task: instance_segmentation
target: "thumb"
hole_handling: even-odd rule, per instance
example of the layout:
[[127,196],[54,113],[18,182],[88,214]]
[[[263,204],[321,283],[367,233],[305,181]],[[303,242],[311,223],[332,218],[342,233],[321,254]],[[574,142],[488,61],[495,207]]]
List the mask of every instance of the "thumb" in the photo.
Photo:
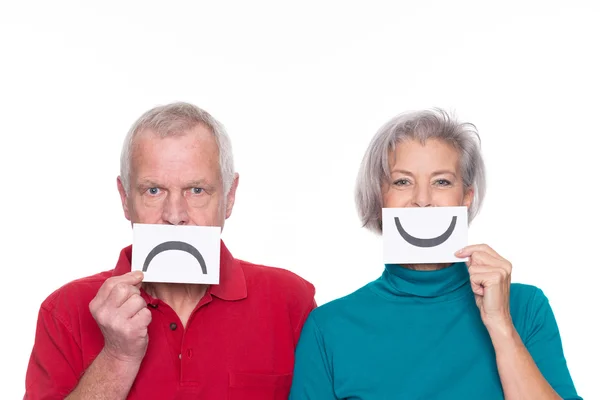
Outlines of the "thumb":
[[128,275],[128,283],[129,283],[135,286],[140,285],[141,285],[142,282],[144,277],[144,273],[142,271],[136,270],[137,271],[132,271],[124,275]]

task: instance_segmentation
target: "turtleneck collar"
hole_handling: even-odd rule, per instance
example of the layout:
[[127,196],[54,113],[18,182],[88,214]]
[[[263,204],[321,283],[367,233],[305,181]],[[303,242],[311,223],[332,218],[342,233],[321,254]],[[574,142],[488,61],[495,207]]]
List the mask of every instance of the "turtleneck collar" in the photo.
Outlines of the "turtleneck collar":
[[442,269],[433,271],[422,271],[409,269],[397,264],[385,264],[385,270],[380,278],[374,282],[376,290],[381,293],[396,298],[402,298],[425,301],[443,301],[461,297],[471,292],[470,283],[470,278],[467,266],[464,262],[459,262]]

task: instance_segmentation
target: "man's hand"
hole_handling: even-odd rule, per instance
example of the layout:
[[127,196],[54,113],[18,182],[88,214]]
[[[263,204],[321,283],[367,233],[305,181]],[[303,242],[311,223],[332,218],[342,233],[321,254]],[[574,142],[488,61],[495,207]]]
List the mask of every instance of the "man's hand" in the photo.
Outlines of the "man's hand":
[[147,306],[146,302],[140,295],[140,288],[143,277],[143,272],[135,271],[120,276],[112,277],[106,280],[89,306],[92,315],[101,329],[105,342],[103,352],[108,356],[124,362],[141,363],[146,351],[148,343],[148,326],[151,321],[151,313]]

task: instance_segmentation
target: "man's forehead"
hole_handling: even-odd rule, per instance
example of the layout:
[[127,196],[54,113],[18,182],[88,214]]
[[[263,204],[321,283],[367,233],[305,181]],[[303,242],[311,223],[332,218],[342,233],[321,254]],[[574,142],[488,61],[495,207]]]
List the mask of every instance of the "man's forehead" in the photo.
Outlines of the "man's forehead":
[[159,177],[164,174],[175,175],[180,175],[188,180],[193,179],[203,179],[204,175],[218,173],[219,167],[219,151],[216,144],[188,136],[180,141],[177,137],[163,138],[141,137],[135,144],[132,150],[131,158],[132,168],[137,173],[151,177]]
[[[178,152],[188,149],[197,150],[202,153],[203,158],[210,157],[208,158],[218,157],[219,149],[216,139],[209,130],[195,129],[194,130],[175,134],[163,137],[156,132],[148,130],[142,131],[134,137],[130,154],[134,160],[137,158],[142,158],[149,153],[155,156],[164,157],[169,149]],[[181,157],[187,156],[182,153]]]
[[216,140],[211,130],[205,125],[200,123],[193,126],[188,126],[172,127],[169,129],[157,129],[149,127],[142,129],[135,134],[133,138],[133,145],[140,141],[147,140],[160,140],[172,138],[180,138],[190,136],[194,136],[201,140],[211,139]]

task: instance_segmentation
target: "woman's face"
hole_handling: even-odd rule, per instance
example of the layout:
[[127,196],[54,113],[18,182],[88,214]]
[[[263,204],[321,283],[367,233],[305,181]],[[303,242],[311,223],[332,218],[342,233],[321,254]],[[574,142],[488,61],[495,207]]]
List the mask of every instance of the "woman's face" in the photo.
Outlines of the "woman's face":
[[391,173],[391,180],[382,185],[383,201],[383,208],[405,207],[465,206],[469,207],[473,198],[473,192],[472,188],[465,189],[461,175],[459,153],[455,148],[441,140],[429,139],[423,146],[419,141],[411,140],[397,144],[395,151],[389,153],[389,165]]

